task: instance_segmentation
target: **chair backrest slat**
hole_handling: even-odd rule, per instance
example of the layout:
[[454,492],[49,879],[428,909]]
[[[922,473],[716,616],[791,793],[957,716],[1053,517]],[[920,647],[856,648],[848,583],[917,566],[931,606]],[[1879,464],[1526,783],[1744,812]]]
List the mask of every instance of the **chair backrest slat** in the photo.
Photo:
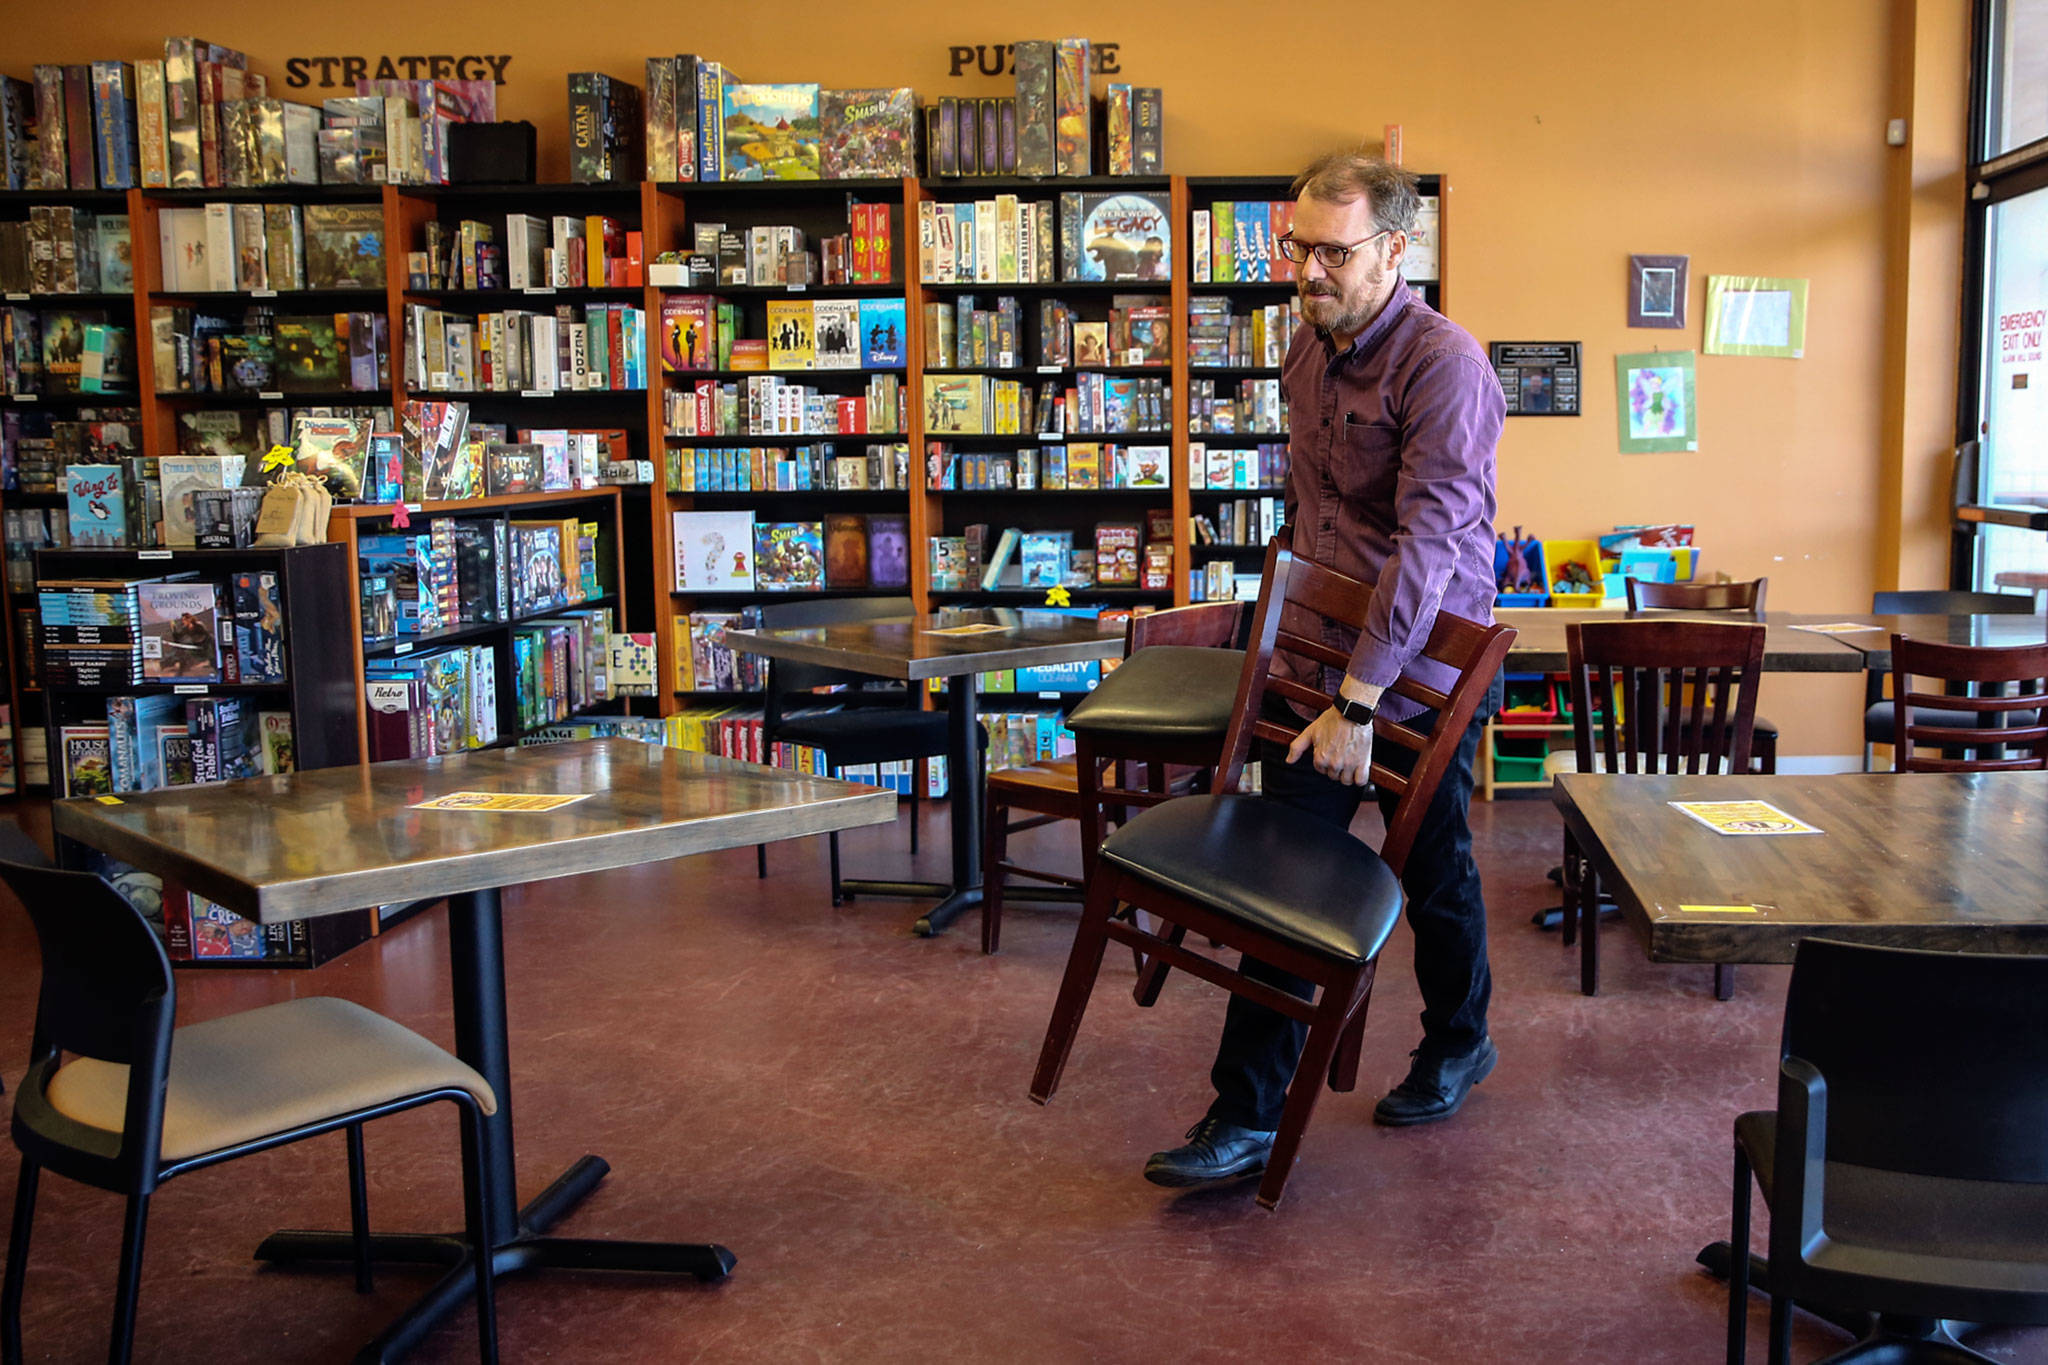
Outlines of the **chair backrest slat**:
[[2039,1044],[2048,1033],[2048,957],[1915,951],[1808,939],[1799,944],[1788,989],[1781,1055],[1804,1059],[1820,1071],[1827,1085],[1828,1159],[1886,1170],[1973,1180],[2048,1182],[2048,1057]]
[[1217,648],[1236,648],[1246,604],[1239,600],[1199,603],[1130,617],[1127,624],[1126,654],[1154,645]]
[[[1925,641],[1895,634],[1891,640],[1896,769],[1908,772],[2008,771],[2048,768],[2048,648],[2048,643],[2010,646],[1971,646]],[[1930,723],[1925,714],[1930,709],[1969,714],[1979,719],[1976,728]],[[1947,690],[1915,687],[1915,678],[1933,679]]]
[[[1765,635],[1763,625],[1684,620],[1627,620],[1568,624],[1566,635],[1576,754],[1581,772],[1710,774],[1748,770]],[[1596,752],[1605,765],[1596,768]]]
[[[1286,745],[1308,724],[1289,705],[1283,722],[1280,708],[1266,709],[1268,694],[1319,714],[1332,700],[1328,694],[1273,673],[1273,662],[1284,640],[1292,643],[1287,651],[1319,665],[1343,667],[1349,659],[1280,626],[1283,611],[1294,606],[1353,630],[1362,628],[1372,597],[1372,586],[1297,557],[1277,538],[1268,547],[1261,589],[1215,790],[1226,793],[1238,791],[1253,737]],[[1459,679],[1448,694],[1417,685],[1405,676],[1386,691],[1396,696],[1439,698],[1427,735],[1412,724],[1381,718],[1374,721],[1375,755],[1371,775],[1374,785],[1397,795],[1397,806],[1381,848],[1381,858],[1399,875],[1439,782],[1502,664],[1515,633],[1510,627],[1481,625],[1439,611],[1421,656],[1457,669]],[[1406,777],[1380,762],[1383,743],[1412,749],[1417,755]]]

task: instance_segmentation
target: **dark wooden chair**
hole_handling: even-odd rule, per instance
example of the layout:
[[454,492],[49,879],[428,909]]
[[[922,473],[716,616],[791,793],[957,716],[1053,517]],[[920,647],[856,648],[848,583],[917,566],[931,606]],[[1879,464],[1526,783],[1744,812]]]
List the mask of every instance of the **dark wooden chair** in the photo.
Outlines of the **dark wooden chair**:
[[[982,951],[998,952],[1007,883],[1012,876],[1072,888],[1084,886],[1108,814],[1186,794],[1205,783],[1223,747],[1243,659],[1235,646],[1245,604],[1236,601],[1199,604],[1130,618],[1127,628],[1125,661],[1076,707],[1068,722],[1078,738],[1075,759],[1055,759],[993,771],[987,778]],[[1028,868],[1008,860],[1009,835],[1064,820],[1081,823],[1082,878]],[[1123,774],[1143,769],[1145,786],[1136,788]],[[1119,774],[1105,786],[1102,779],[1106,769]]]
[[[917,689],[872,687],[873,675],[788,660],[771,659],[764,679],[763,749],[781,741],[816,748],[829,768],[933,758],[947,752],[947,721],[943,712],[923,710]],[[790,629],[915,616],[915,605],[908,597],[832,598],[764,607],[761,612],[763,629]],[[850,897],[842,888],[838,833],[827,835],[832,904],[838,906]],[[920,792],[914,777],[910,791],[909,850],[914,859],[919,849]],[[757,877],[767,877],[767,845],[757,845]],[[813,696],[824,687],[844,690]],[[954,774],[948,780],[966,780],[966,776]]]
[[[1283,606],[1355,627],[1363,623],[1373,588],[1272,546],[1213,795],[1187,796],[1139,811],[1104,842],[1088,879],[1084,910],[1030,1088],[1034,1101],[1048,1103],[1059,1081],[1110,939],[1128,945],[1149,960],[1148,971],[1177,967],[1309,1025],[1258,1200],[1267,1209],[1277,1205],[1325,1077],[1340,1092],[1355,1088],[1359,1047],[1378,954],[1405,904],[1398,875],[1439,782],[1505,657],[1515,631],[1439,614],[1423,654],[1459,670],[1449,694],[1402,676],[1388,693],[1418,702],[1434,716],[1427,732],[1382,718],[1375,722],[1374,786],[1397,794],[1398,805],[1378,855],[1343,831],[1304,818],[1284,805],[1239,792],[1253,737],[1288,744],[1305,724],[1290,708],[1265,709],[1268,696],[1321,711],[1329,696],[1271,673],[1276,651],[1341,669],[1349,658],[1321,641],[1282,628]],[[1181,945],[1190,931],[1309,981],[1319,992],[1313,1001],[1294,997]],[[1161,935],[1115,913],[1120,903],[1156,915],[1168,931]],[[1412,751],[1415,763],[1406,777],[1379,760],[1394,745]]]
[[1786,1000],[1775,1111],[1743,1113],[1734,1124],[1734,1173],[1726,1360],[1743,1365],[1747,1335],[1752,1178],[1769,1211],[1770,1361],[1788,1365],[1794,1300],[1827,1305],[1833,1314],[1875,1313],[1875,1327],[1834,1361],[1989,1362],[1951,1337],[1950,1323],[2048,1325],[2048,1152],[2048,1060],[2039,1043],[2048,1029],[2048,957],[1908,950],[1807,939],[1798,945]]
[[[1874,593],[1872,611],[1876,615],[2025,615],[2033,612],[2033,598],[2029,595],[1941,590],[1905,590]],[[1863,767],[1868,772],[1873,766],[1875,745],[1896,746],[1896,710],[1885,690],[1890,674],[1874,669],[1866,673]],[[1946,705],[1943,697],[1940,704],[1927,709],[1926,723],[1951,728],[1966,728],[1982,718]]]
[[[1722,583],[1657,583],[1627,579],[1628,603],[1630,610],[1662,609],[1743,612],[1761,621],[1765,608],[1768,578]],[[1753,726],[1751,751],[1755,772],[1775,774],[1779,730],[1773,722],[1758,715]]]
[[[2048,644],[1997,647],[1952,645],[1894,635],[1891,639],[1896,770],[1906,772],[1956,772],[2030,770],[2048,767],[2048,726],[2042,723],[2048,700]],[[1940,687],[1923,691],[1914,680],[1930,679]]]
[[[1567,627],[1568,685],[1572,696],[1576,770],[1589,773],[1746,773],[1766,634],[1765,626],[1686,621],[1641,620],[1572,624]],[[1581,985],[1584,995],[1597,995],[1599,922],[1597,877],[1567,829],[1565,836],[1565,944],[1581,933]],[[1715,996],[1723,1001],[1733,994],[1733,967],[1715,965]]]
[[[118,1364],[132,1357],[148,1205],[159,1184],[178,1175],[339,1129],[346,1137],[357,1288],[369,1292],[371,1247],[363,1169],[362,1123],[443,1099],[459,1107],[467,1172],[481,1165],[482,1115],[496,1110],[496,1098],[484,1077],[428,1040],[352,1001],[304,997],[175,1029],[176,984],[163,945],[140,913],[97,875],[53,868],[16,825],[0,825],[0,877],[28,910],[41,950],[41,982],[27,1072],[15,1094],[11,1130],[21,1161],[0,1304],[0,1360],[22,1361],[21,1311],[37,1191],[42,1170],[127,1197],[108,1359]],[[485,1181],[465,1178],[468,1243],[474,1265],[480,1348],[485,1361],[497,1359],[492,1262],[483,1244],[488,1220]]]

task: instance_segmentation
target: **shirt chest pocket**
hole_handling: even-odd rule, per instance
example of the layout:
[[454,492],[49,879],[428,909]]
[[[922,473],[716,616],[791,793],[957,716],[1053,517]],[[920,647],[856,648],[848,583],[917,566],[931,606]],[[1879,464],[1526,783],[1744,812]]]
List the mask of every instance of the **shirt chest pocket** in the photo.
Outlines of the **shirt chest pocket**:
[[1332,475],[1338,491],[1347,501],[1392,503],[1400,464],[1401,434],[1398,425],[1344,421],[1333,451]]

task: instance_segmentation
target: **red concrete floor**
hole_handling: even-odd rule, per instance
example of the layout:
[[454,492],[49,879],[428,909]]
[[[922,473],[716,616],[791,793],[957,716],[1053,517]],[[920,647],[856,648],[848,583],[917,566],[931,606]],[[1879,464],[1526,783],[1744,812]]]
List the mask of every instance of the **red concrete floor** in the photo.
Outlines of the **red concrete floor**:
[[[1280,1212],[1257,1209],[1250,1184],[1176,1196],[1140,1180],[1142,1161],[1201,1115],[1222,994],[1180,975],[1149,1013],[1130,1004],[1126,963],[1113,953],[1055,1103],[1034,1107],[1025,1092],[1070,936],[1068,911],[1018,909],[999,958],[982,958],[971,922],[932,942],[908,937],[914,906],[893,900],[828,907],[822,839],[772,850],[773,878],[757,883],[750,849],[510,893],[506,911],[521,1185],[528,1197],[580,1154],[603,1154],[615,1172],[562,1230],[579,1235],[718,1239],[738,1254],[738,1271],[721,1287],[569,1273],[507,1280],[498,1299],[507,1361],[769,1361],[1295,1359],[1587,1362],[1712,1361],[1721,1352],[1724,1293],[1691,1259],[1726,1228],[1732,1117],[1769,1102],[1785,969],[1744,969],[1733,1002],[1714,1002],[1707,968],[1652,968],[1624,933],[1609,936],[1605,995],[1579,996],[1574,957],[1526,920],[1548,898],[1559,825],[1547,802],[1521,801],[1474,809],[1492,917],[1499,1069],[1451,1123],[1395,1132],[1369,1124],[1375,1096],[1404,1073],[1418,1012],[1404,930],[1386,952],[1358,1093],[1324,1096]],[[344,1224],[344,1156],[337,1136],[173,1181],[154,1201],[137,1357],[140,1361],[341,1362],[426,1282],[418,1273],[388,1271],[364,1298],[339,1274],[257,1269],[248,1252],[273,1227]],[[450,1042],[443,924],[431,913],[315,973],[181,973],[180,1018],[191,1021],[301,993],[349,996]],[[27,1295],[25,1343],[34,1362],[102,1359],[119,1235],[116,1199],[52,1178],[44,1181]],[[458,1221],[454,1118],[443,1111],[401,1116],[369,1130],[373,1218],[385,1229],[441,1229]],[[33,938],[11,901],[0,917],[0,1075],[18,1082],[35,984]],[[899,871],[906,847],[903,826],[846,837],[849,869]],[[2048,1361],[2048,1333],[1982,1333],[1974,1344],[2005,1361]],[[414,1357],[433,1362],[475,1358],[466,1313]],[[1814,1360],[1847,1338],[1802,1317],[1797,1357]],[[943,870],[944,813],[929,811],[922,871]],[[0,1143],[0,1218],[12,1208],[16,1154]],[[1058,828],[1032,836],[1055,862],[1073,836]],[[1752,1351],[1762,1360],[1762,1304],[1752,1314]]]

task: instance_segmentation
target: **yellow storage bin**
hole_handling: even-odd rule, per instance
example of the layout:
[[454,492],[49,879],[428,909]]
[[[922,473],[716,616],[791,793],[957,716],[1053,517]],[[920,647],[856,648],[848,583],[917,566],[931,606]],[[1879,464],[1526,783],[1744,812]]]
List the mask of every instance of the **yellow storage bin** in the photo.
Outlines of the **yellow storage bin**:
[[[1551,606],[1561,608],[1597,609],[1606,598],[1605,576],[1598,541],[1590,539],[1580,540],[1546,540],[1542,542],[1545,564],[1551,587]],[[1585,591],[1564,591],[1558,586],[1571,565],[1582,567],[1591,585]]]

